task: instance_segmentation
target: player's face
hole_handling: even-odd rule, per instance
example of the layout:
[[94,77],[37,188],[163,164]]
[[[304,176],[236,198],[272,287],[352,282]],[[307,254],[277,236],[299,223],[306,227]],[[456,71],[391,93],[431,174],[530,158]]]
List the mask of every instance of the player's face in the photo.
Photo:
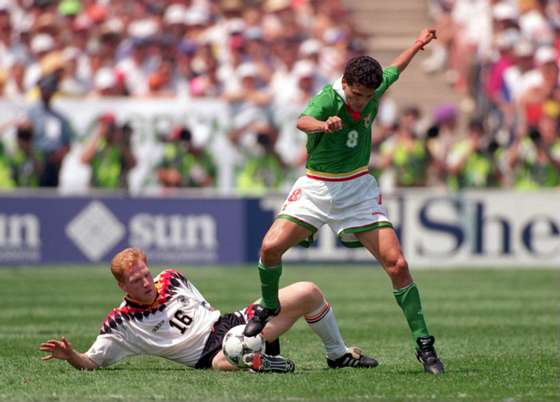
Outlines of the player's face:
[[153,278],[146,264],[140,260],[125,273],[124,281],[120,286],[128,295],[132,299],[143,304],[150,304],[155,300],[157,293]]
[[347,84],[344,79],[342,82],[342,87],[346,98],[346,102],[352,110],[361,112],[368,102],[372,99],[375,94],[375,89],[368,88],[360,84],[355,84],[351,85]]

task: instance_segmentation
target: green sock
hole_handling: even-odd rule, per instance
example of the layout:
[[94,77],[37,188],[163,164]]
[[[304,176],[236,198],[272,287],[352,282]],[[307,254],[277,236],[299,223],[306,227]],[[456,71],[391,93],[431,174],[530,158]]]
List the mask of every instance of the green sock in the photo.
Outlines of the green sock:
[[409,286],[399,289],[394,289],[393,293],[399,306],[401,307],[405,316],[412,334],[414,344],[416,345],[416,339],[419,337],[430,336],[423,315],[419,292],[416,285],[413,281]]
[[275,309],[279,307],[278,293],[280,276],[282,272],[282,264],[274,267],[266,267],[263,263],[259,261],[258,266],[259,274],[261,282],[262,300],[264,307],[271,309]]

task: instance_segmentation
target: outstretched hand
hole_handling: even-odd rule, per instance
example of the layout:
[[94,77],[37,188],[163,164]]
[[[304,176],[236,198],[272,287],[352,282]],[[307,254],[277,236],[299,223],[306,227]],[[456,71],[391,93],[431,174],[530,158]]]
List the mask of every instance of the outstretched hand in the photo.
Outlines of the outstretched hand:
[[69,360],[74,353],[73,345],[64,337],[62,337],[61,340],[56,340],[52,339],[45,342],[41,344],[39,349],[44,352],[48,353],[47,355],[42,357],[42,360],[46,361],[54,358],[64,360]]
[[426,45],[434,39],[437,39],[436,32],[436,30],[432,28],[426,28],[422,30],[422,31],[418,36],[415,42],[420,44],[421,45],[420,49],[424,51],[424,46]]

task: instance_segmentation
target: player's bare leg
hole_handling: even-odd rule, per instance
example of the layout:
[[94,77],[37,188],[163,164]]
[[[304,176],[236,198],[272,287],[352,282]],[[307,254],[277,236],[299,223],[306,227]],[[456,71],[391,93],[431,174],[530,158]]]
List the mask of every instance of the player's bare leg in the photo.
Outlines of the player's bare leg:
[[279,300],[282,307],[280,314],[267,323],[263,331],[264,338],[268,341],[272,341],[291,328],[298,319],[303,316],[309,326],[321,339],[325,347],[329,367],[334,368],[350,367],[359,368],[370,368],[375,367],[379,364],[374,358],[366,356],[357,348],[347,347],[342,337],[333,311],[318,286],[311,282],[298,282],[279,290]]
[[283,254],[290,248],[295,245],[308,238],[312,234],[309,230],[291,221],[283,219],[276,219],[266,234],[262,242],[260,253],[260,260],[258,266],[261,283],[262,297],[262,303],[254,305],[253,310],[254,315],[247,324],[245,331],[245,336],[254,336],[261,332],[268,321],[274,316],[279,314],[280,310],[280,303],[278,299],[278,291],[280,278],[282,271],[281,259]]
[[417,348],[417,357],[424,366],[425,371],[434,374],[441,374],[444,370],[443,364],[437,356],[434,346],[435,338],[429,334],[424,318],[418,289],[412,278],[405,258],[402,253],[399,241],[393,228],[380,228],[375,230],[354,234],[360,241],[380,263],[392,281],[394,295],[406,318]]
[[261,245],[260,256],[261,261],[267,266],[273,266],[281,264],[282,255],[290,248],[298,244],[309,237],[311,233],[309,230],[291,221],[284,219],[276,219],[264,237]]

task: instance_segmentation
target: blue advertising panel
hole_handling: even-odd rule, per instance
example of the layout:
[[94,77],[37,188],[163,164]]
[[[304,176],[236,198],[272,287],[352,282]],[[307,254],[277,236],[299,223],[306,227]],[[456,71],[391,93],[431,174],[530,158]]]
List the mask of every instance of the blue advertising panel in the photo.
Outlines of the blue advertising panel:
[[79,263],[107,261],[119,250],[128,246],[141,247],[152,261],[165,264],[211,264],[234,264],[256,259],[258,254],[258,243],[272,220],[272,212],[260,210],[258,199],[155,198],[104,197],[95,199],[82,197],[34,197],[25,198],[15,197],[0,197],[0,265],[62,263]]

